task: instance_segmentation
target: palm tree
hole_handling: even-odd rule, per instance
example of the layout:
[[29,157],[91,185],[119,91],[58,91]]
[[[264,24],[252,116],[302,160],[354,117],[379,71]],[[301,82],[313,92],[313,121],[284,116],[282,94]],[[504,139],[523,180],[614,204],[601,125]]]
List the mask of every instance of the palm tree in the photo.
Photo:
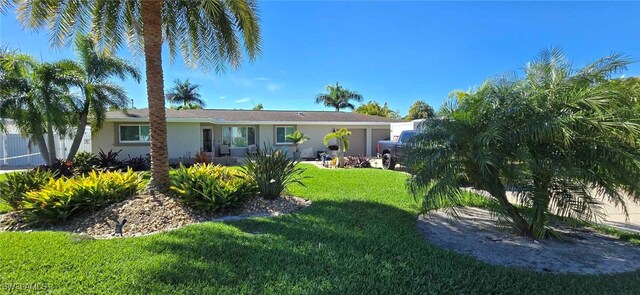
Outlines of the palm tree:
[[202,105],[189,103],[185,105],[182,105],[172,106],[169,108],[176,110],[190,110],[199,109],[203,109]]
[[166,98],[169,103],[181,105],[185,108],[189,105],[195,105],[204,108],[206,104],[200,97],[202,96],[197,92],[200,85],[196,84],[190,83],[188,79],[184,81],[177,79],[174,81],[175,85],[166,95]]
[[[449,204],[462,204],[459,179],[464,178],[477,189],[487,191],[500,205],[498,213],[506,214],[513,222],[514,227],[519,233],[539,238],[556,234],[547,227],[549,217],[556,214],[584,221],[596,220],[602,216],[602,200],[607,200],[625,211],[627,198],[640,203],[640,153],[637,140],[640,136],[640,127],[635,120],[620,114],[631,107],[634,100],[628,92],[620,89],[617,82],[610,79],[626,67],[628,60],[616,54],[600,59],[581,69],[573,69],[560,49],[553,48],[544,52],[525,69],[526,78],[517,80],[507,79],[490,80],[477,90],[467,93],[457,93],[458,101],[443,110],[444,119],[427,120],[423,129],[415,138],[417,144],[409,145],[404,163],[413,173],[410,184],[414,196],[422,197],[425,210],[437,209]],[[506,197],[507,190],[515,192],[519,203],[529,210],[519,211]]]
[[389,118],[399,118],[398,112],[391,110],[386,102],[382,105],[375,101],[369,101],[369,102],[361,105],[353,111],[356,113],[377,116]]
[[303,133],[299,131],[296,131],[286,137],[290,142],[292,144],[295,146],[294,159],[298,159],[300,156],[299,145],[309,140],[310,138]]
[[[250,59],[256,58],[260,51],[260,31],[256,0],[188,1],[137,0],[133,1],[60,1],[34,0],[20,2],[17,12],[23,26],[31,28],[51,27],[51,39],[54,45],[62,45],[74,32],[84,32],[88,27],[99,45],[109,51],[114,51],[122,46],[125,40],[134,51],[144,53],[149,111],[151,145],[150,150],[152,175],[148,188],[166,189],[169,178],[165,101],[162,62],[162,44],[166,41],[172,62],[179,50],[186,64],[193,67],[200,66],[205,70],[213,69],[217,72],[223,72],[227,65],[238,68],[243,57],[243,47]],[[6,4],[13,1],[1,1]],[[7,7],[0,7],[1,12]]]
[[338,167],[344,167],[344,152],[348,151],[350,143],[349,141],[349,137],[351,133],[348,129],[342,128],[326,135],[324,139],[324,145],[328,147],[330,140],[335,138],[337,142],[338,146]]
[[[0,117],[12,120],[23,136],[29,136],[31,141],[37,145],[41,155],[47,165],[52,165],[56,160],[56,153],[54,137],[54,132],[61,134],[68,134],[68,127],[75,123],[73,113],[76,99],[69,92],[69,86],[80,86],[82,82],[80,70],[74,62],[65,60],[51,63],[39,63],[31,56],[15,52],[3,51],[0,55]],[[0,124],[0,128],[4,129],[4,124]]]
[[110,78],[115,76],[121,79],[125,79],[127,75],[132,76],[138,83],[140,79],[140,72],[125,60],[103,53],[98,52],[95,43],[89,35],[78,35],[75,41],[75,49],[79,59],[79,66],[82,70],[82,87],[83,100],[78,107],[78,124],[73,141],[67,156],[67,161],[72,161],[77,153],[79,147],[87,125],[89,122],[89,115],[91,115],[91,122],[92,132],[96,132],[101,128],[106,117],[106,112],[111,109],[122,109],[126,108],[129,100],[124,89],[120,86],[109,81]]
[[326,106],[335,108],[336,112],[346,108],[353,110],[355,107],[350,101],[362,102],[364,97],[355,91],[351,91],[341,86],[337,83],[334,85],[329,85],[326,87],[327,93],[319,94],[316,96],[315,103],[322,103]]

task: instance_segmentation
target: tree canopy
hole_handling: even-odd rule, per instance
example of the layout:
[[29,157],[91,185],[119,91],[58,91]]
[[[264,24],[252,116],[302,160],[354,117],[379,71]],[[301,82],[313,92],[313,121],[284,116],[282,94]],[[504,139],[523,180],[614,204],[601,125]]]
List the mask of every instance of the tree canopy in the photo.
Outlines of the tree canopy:
[[398,112],[391,110],[388,106],[386,102],[382,106],[375,101],[370,101],[367,103],[361,105],[354,110],[354,112],[362,114],[377,116],[389,118],[400,118]]
[[424,119],[435,118],[436,114],[433,108],[423,100],[418,100],[411,105],[408,111],[408,114],[402,119],[407,120],[411,120]]

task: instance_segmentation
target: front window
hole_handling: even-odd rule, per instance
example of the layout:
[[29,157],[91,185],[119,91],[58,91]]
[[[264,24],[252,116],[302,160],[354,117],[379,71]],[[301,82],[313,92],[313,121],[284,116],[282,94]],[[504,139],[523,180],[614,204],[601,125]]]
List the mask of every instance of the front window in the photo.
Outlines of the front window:
[[276,144],[291,144],[292,140],[287,137],[295,132],[295,127],[293,126],[277,126],[276,129]]
[[149,125],[119,125],[119,141],[124,143],[145,142],[150,142],[150,132]]
[[223,129],[223,144],[228,145],[234,147],[245,147],[248,145],[255,145],[255,128],[250,126],[224,126]]

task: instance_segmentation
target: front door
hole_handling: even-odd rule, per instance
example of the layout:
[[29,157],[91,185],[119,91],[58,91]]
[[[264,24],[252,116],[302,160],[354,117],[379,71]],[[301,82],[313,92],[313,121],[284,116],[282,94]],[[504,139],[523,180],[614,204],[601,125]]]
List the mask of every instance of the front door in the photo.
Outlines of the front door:
[[213,152],[213,130],[209,128],[205,128],[203,129],[202,130],[202,151],[207,152]]

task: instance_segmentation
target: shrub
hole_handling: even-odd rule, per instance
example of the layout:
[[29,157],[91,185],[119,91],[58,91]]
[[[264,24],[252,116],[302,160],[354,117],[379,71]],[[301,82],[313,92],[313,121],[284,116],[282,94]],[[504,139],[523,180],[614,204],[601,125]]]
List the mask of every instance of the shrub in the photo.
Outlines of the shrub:
[[6,178],[5,181],[0,182],[0,199],[10,206],[15,210],[18,209],[19,204],[24,198],[24,194],[30,191],[37,190],[47,183],[54,175],[51,171],[39,170],[34,171],[11,173],[6,174]]
[[188,168],[181,165],[179,169],[172,175],[172,185],[170,188],[178,194],[183,202],[188,205],[206,211],[213,212],[222,209],[236,207],[242,204],[243,202],[257,193],[255,185],[246,178],[246,176],[229,168],[217,165],[209,164],[197,164]]
[[345,167],[364,168],[370,168],[371,164],[367,156],[348,156],[346,157],[345,158]]
[[144,171],[148,170],[150,165],[149,166],[148,161],[145,157],[141,156],[136,157],[132,157],[128,155],[129,159],[123,164],[128,168],[134,171]]
[[78,152],[73,159],[73,164],[75,172],[81,174],[89,173],[97,168],[99,161],[95,154],[88,152]]
[[55,177],[69,177],[74,175],[74,167],[73,162],[60,159],[57,159],[55,163],[51,165],[41,165],[33,169],[32,172],[38,171],[47,171],[53,173]]
[[24,198],[18,207],[23,210],[23,218],[29,222],[42,223],[64,221],[74,214],[88,210],[93,210],[115,202],[121,201],[136,194],[143,186],[142,178],[136,173],[130,169],[126,172],[91,172],[85,176],[79,176],[72,178],[49,178],[49,181],[38,190],[25,193]]
[[212,159],[210,155],[208,153],[201,151],[200,151],[195,154],[194,161],[197,164],[207,164],[212,163]]
[[106,154],[101,148],[98,157],[98,167],[103,170],[110,171],[114,171],[122,168],[123,162],[117,159],[119,154],[122,150],[115,152],[113,150],[109,150]]
[[296,165],[300,161],[287,158],[287,152],[283,152],[279,150],[275,150],[265,144],[264,148],[257,151],[257,153],[249,155],[245,161],[245,165],[242,169],[258,188],[260,195],[266,199],[274,199],[280,196],[283,190],[289,185],[293,183],[297,183],[304,186],[303,179],[308,178],[301,175],[306,170]]

